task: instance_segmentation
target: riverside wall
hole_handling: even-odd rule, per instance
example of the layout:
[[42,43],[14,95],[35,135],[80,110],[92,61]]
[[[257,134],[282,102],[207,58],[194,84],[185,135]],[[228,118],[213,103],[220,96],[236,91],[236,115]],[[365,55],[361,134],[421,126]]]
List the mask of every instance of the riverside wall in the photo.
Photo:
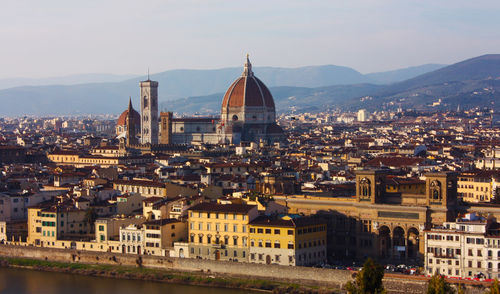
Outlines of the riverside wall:
[[[85,251],[66,249],[57,249],[28,246],[0,245],[0,257],[15,257],[69,263],[76,263],[110,265],[131,266],[141,266],[147,268],[170,270],[185,272],[200,272],[232,276],[241,276],[294,283],[303,283],[314,285],[341,288],[349,281],[353,280],[354,272],[343,270],[259,264],[235,262],[230,262],[199,259],[165,257],[98,252]],[[428,278],[422,277],[386,274],[384,278],[384,287],[391,293],[403,293],[407,294],[426,293]],[[486,284],[477,282],[473,283],[469,281],[463,284],[464,292],[469,294],[484,293]]]
[[229,262],[200,259],[164,257],[96,252],[83,251],[64,249],[57,249],[28,246],[0,245],[0,256],[7,257],[16,257],[70,263],[101,264],[106,265],[139,266],[139,264],[145,268],[149,268],[193,272],[200,272],[240,276],[249,276],[257,278],[273,279],[293,282],[306,281],[314,282],[320,284],[341,287],[347,282],[352,280],[352,273],[347,271],[339,270],[316,268],[255,264],[251,263]]

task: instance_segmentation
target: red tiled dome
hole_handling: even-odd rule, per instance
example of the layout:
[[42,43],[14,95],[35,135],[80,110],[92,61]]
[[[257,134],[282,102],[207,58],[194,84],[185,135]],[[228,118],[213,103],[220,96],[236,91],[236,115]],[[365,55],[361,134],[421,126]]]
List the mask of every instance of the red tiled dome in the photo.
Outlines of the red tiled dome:
[[263,82],[253,75],[252,68],[247,56],[247,61],[245,64],[245,69],[241,77],[237,78],[231,85],[226,92],[223,99],[222,106],[223,110],[229,107],[241,107],[245,106],[258,107],[265,107],[274,109],[275,107],[273,98],[269,90]]
[[[127,117],[128,115],[128,109],[127,109],[120,115],[117,121],[117,126],[125,126]],[[140,115],[137,111],[133,110],[133,120],[136,126],[140,126]]]
[[222,108],[231,107],[254,106],[263,106],[273,108],[275,107],[272,95],[264,83],[254,76],[242,76],[235,80],[226,92],[222,104]]

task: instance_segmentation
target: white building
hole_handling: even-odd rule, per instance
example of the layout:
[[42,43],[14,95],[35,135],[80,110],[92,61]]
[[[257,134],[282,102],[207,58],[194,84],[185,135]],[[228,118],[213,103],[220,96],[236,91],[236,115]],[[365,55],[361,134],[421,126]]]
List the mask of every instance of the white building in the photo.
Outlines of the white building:
[[366,110],[367,109],[360,109],[357,114],[357,120],[361,122],[369,121],[368,120],[368,114]]
[[486,150],[484,153],[484,157],[476,159],[475,164],[476,168],[481,169],[491,170],[500,169],[500,148],[497,147]]
[[30,206],[36,205],[44,201],[50,200],[54,196],[61,193],[60,191],[43,191],[35,193],[18,194],[8,193],[0,193],[0,221],[8,221],[23,220],[27,219],[27,208]]
[[444,223],[443,226],[433,228],[425,232],[425,270],[428,275],[438,273],[445,276],[461,278],[500,278],[500,225],[492,219],[486,219],[473,214],[468,214],[466,217],[459,219],[455,222]]
[[125,227],[121,227],[119,232],[120,238],[120,246],[122,249],[121,253],[138,254],[143,254],[145,245],[144,231],[140,225],[132,224]]

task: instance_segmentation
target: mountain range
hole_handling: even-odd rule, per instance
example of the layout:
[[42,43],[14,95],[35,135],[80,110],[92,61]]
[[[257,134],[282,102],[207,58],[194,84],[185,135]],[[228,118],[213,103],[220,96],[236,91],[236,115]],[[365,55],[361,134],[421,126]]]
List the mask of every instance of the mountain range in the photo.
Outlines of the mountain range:
[[[419,109],[454,110],[460,105],[462,109],[476,107],[490,107],[500,110],[500,78],[500,54],[490,54],[477,57],[444,67],[437,66],[437,69],[411,78],[406,80],[385,85],[379,85],[367,83],[310,88],[298,87],[274,87],[270,89],[275,99],[277,109],[282,112],[297,111],[318,111],[330,108],[340,108],[346,110],[357,110],[363,108],[373,111],[386,109],[393,110],[400,107],[404,109]],[[185,113],[208,113],[219,108],[216,97],[222,97],[223,93],[213,94],[212,95],[182,99],[166,103],[165,107]],[[404,75],[407,71],[402,71],[399,75]]]
[[124,75],[106,74],[92,73],[90,74],[78,74],[58,77],[38,78],[6,78],[0,79],[0,89],[6,89],[15,87],[26,86],[34,86],[57,85],[70,85],[86,83],[118,82],[135,77],[137,75]]
[[[455,108],[459,103],[465,107],[493,105],[500,92],[500,55],[485,55],[451,65],[430,64],[387,72],[362,74],[352,68],[330,65],[294,68],[254,67],[254,72],[270,89],[274,97],[278,111],[305,110],[315,111],[329,107],[335,107],[354,110],[359,108],[376,109],[397,107],[412,108],[424,108],[441,98],[438,108]],[[128,97],[132,96],[135,108],[139,108],[138,103],[139,81],[147,78],[145,76],[125,77],[120,81],[112,80],[104,83],[106,79],[121,79],[111,75],[103,78],[103,82],[95,83],[85,83],[73,84],[61,78],[58,85],[27,85],[0,90],[1,116],[27,115],[85,114],[110,113],[118,114],[126,108]],[[234,79],[241,74],[242,68],[224,68],[212,70],[173,70],[151,75],[151,79],[159,81],[160,108],[171,110],[177,113],[218,113],[223,93]],[[79,82],[77,77],[73,82]]]

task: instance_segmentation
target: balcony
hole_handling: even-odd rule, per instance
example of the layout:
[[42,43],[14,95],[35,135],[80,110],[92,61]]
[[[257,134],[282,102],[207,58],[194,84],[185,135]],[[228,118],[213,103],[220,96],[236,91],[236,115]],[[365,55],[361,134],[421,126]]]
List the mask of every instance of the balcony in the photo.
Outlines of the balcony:
[[434,258],[447,259],[455,259],[457,256],[454,254],[434,254],[433,256]]
[[227,247],[223,244],[219,244],[213,243],[212,246],[214,249],[224,249]]

